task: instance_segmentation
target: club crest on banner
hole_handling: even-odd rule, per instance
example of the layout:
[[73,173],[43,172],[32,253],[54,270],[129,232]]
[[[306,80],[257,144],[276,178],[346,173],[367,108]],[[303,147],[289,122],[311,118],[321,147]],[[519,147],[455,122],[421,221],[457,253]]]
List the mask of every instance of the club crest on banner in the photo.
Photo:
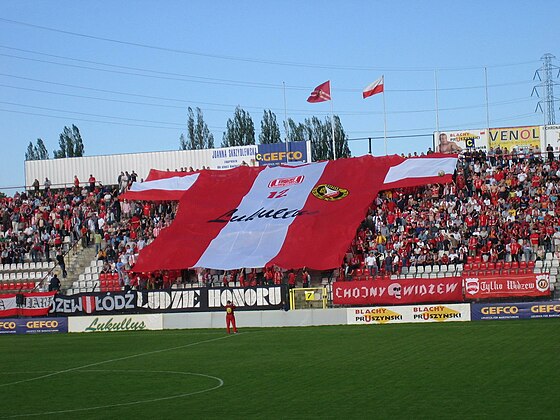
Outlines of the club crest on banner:
[[479,283],[479,279],[477,278],[466,278],[465,281],[465,289],[468,294],[473,294],[473,295],[478,293],[480,289]]
[[327,201],[334,201],[342,199],[349,195],[349,190],[332,185],[328,184],[320,184],[313,189],[312,193],[316,198]]
[[542,275],[540,275],[536,276],[536,286],[539,291],[543,292],[548,291],[550,287],[549,282],[549,276],[546,274]]

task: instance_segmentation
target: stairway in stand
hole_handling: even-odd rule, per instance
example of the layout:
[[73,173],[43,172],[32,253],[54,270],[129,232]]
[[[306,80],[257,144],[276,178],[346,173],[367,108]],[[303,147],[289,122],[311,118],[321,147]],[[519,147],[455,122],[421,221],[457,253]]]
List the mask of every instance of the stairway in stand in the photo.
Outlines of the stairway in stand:
[[96,256],[94,245],[87,248],[83,248],[79,244],[76,251],[69,251],[67,263],[66,261],[67,277],[64,279],[61,278],[61,289],[64,294],[67,289],[71,288],[73,283],[78,280],[80,274],[84,273],[85,269],[90,266],[91,262]]

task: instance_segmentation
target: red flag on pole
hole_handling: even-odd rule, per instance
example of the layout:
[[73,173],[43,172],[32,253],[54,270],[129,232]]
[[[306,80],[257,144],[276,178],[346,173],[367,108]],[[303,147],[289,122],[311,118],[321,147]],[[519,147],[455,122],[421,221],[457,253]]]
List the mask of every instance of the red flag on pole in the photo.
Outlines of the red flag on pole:
[[330,89],[330,80],[321,84],[314,89],[311,93],[306,102],[315,103],[320,102],[327,101],[331,100]]
[[381,76],[381,77],[366,87],[363,91],[363,96],[364,100],[366,98],[382,92],[384,91],[384,76]]

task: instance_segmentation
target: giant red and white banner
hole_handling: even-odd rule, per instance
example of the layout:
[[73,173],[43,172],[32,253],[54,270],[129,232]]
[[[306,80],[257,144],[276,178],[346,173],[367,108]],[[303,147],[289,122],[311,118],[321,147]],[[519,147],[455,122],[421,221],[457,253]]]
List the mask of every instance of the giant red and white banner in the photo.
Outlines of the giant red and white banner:
[[[298,268],[305,267],[321,270],[331,269],[339,266],[359,224],[365,216],[368,208],[383,185],[390,168],[397,167],[407,160],[398,156],[373,157],[364,156],[295,166],[257,167],[240,167],[225,171],[202,171],[191,187],[182,195],[178,212],[172,225],[161,232],[154,242],[141,251],[135,271],[154,271],[160,269],[180,269],[194,267],[203,267],[223,270],[277,265],[284,268]],[[425,178],[411,176],[410,171],[398,171],[391,177],[392,183],[401,182],[405,186],[420,185],[434,173],[444,179],[449,162],[448,156],[440,161],[436,159],[426,160]]]
[[463,297],[460,277],[448,277],[432,279],[406,279],[336,282],[333,286],[333,303],[348,305],[391,305],[434,302],[463,302]]
[[527,297],[550,296],[550,283],[548,274],[530,274],[528,275],[494,276],[483,277],[471,276],[463,278],[464,295],[466,299],[480,299],[510,297]]
[[[457,163],[457,156],[446,154],[432,154],[430,155],[411,158],[393,157],[394,166],[390,167],[383,181],[382,190],[437,183],[443,184],[451,182]],[[155,201],[178,201],[186,191],[192,187],[197,180],[201,172],[187,172],[165,171],[152,169],[144,182],[140,183],[134,183],[128,191],[120,195],[119,199]],[[204,170],[205,176],[211,176],[216,172],[224,172],[213,170]],[[227,171],[235,171],[236,167]]]

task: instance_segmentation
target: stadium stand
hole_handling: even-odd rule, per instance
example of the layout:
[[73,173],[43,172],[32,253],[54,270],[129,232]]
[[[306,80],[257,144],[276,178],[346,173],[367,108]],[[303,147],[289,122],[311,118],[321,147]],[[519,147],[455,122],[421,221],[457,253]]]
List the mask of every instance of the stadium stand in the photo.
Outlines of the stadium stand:
[[[558,161],[545,159],[540,155],[525,155],[505,154],[488,157],[481,151],[461,155],[452,184],[383,191],[371,206],[366,217],[358,229],[341,268],[333,276],[339,279],[372,279],[380,277],[421,278],[434,278],[460,275],[464,272],[472,275],[550,272],[552,284],[556,282],[560,265],[560,188],[558,184],[560,173]],[[208,270],[131,274],[140,249],[151,242],[173,220],[178,204],[173,202],[139,202],[119,201],[116,196],[132,183],[125,184],[43,191],[28,191],[0,199],[0,287],[3,291],[34,289],[55,269],[56,251],[60,249],[66,254],[78,248],[91,250],[76,273],[70,273],[68,293],[120,290],[126,288],[190,287],[194,284],[222,284],[225,278],[232,284],[248,285],[266,281],[266,269],[247,271],[241,279],[239,271],[224,273]],[[318,275],[321,283],[331,282],[332,276]],[[374,267],[366,265],[367,255],[373,255]]]

